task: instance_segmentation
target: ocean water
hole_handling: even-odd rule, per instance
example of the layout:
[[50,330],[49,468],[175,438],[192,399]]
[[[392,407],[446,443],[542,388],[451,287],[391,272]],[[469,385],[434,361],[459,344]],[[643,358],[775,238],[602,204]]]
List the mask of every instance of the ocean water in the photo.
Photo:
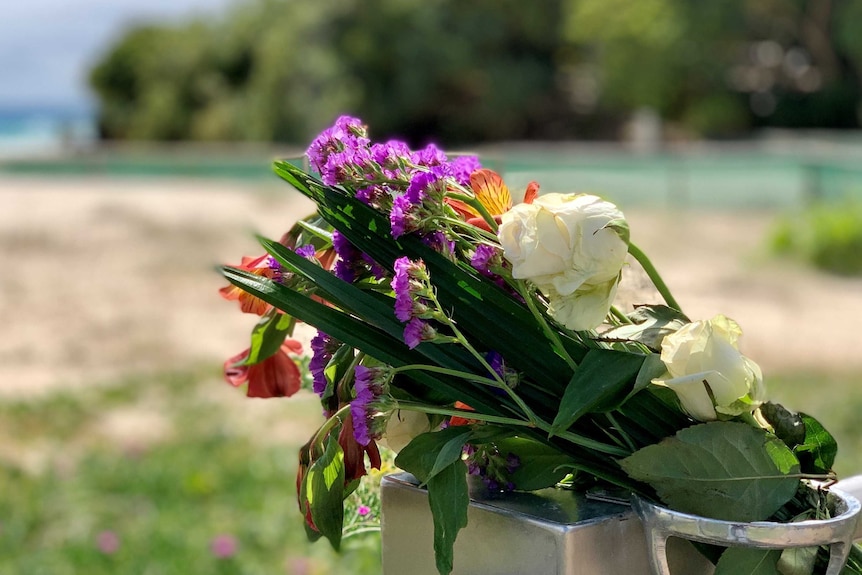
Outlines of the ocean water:
[[55,154],[71,148],[79,148],[92,145],[96,139],[96,121],[94,111],[81,107],[52,107],[22,106],[20,107],[0,107],[0,158],[17,158]]

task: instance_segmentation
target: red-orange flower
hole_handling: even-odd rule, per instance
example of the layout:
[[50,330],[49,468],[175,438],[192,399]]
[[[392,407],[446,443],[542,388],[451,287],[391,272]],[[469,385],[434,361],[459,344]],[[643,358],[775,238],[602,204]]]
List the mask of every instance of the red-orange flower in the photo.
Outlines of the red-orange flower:
[[[513,202],[510,191],[498,173],[488,169],[482,168],[470,174],[470,184],[475,196],[493,217],[499,225],[501,215],[512,208]],[[487,231],[491,231],[489,225],[475,208],[459,200],[447,198],[447,202],[469,223]],[[523,203],[531,204],[538,195],[539,187],[537,182],[530,182],[525,192]]]
[[[259,298],[248,293],[236,286],[230,285],[220,289],[219,292],[226,300],[238,300],[242,313],[253,313],[259,315],[264,315],[272,306]],[[276,278],[279,273],[278,269],[271,264],[271,260],[268,255],[264,255],[257,258],[247,257],[243,257],[239,269],[272,279]]]
[[248,349],[226,361],[224,365],[225,379],[232,385],[236,387],[248,382],[247,396],[259,398],[288,397],[296,393],[301,388],[301,373],[296,363],[288,354],[298,354],[302,352],[301,344],[295,340],[287,339],[278,351],[271,356],[253,365],[239,365],[248,358],[250,350]]
[[[465,418],[460,416],[451,416],[449,422],[449,426],[459,426],[470,425],[477,422],[476,420],[472,419]],[[456,400],[454,407],[457,409],[464,410],[473,411],[473,409],[468,405],[462,402]]]

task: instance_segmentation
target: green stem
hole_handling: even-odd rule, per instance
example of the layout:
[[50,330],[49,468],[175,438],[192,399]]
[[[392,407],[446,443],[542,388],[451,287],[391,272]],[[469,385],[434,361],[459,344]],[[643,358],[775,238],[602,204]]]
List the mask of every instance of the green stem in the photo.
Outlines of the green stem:
[[613,316],[623,324],[627,324],[629,325],[633,324],[632,320],[621,311],[617,307],[612,305],[610,308],[610,311]]
[[641,250],[633,243],[629,243],[628,251],[642,267],[669,307],[681,312],[681,307],[671,293],[669,289],[652,263],[645,253]]
[[337,424],[341,424],[343,421],[342,417],[350,408],[350,403],[347,403],[340,408],[317,430],[310,443],[312,445],[318,444]]
[[518,292],[524,299],[533,316],[535,317],[545,334],[549,339],[572,371],[576,370],[578,365],[566,350],[557,332],[551,328],[546,319],[537,307],[532,295],[523,282],[516,282],[516,288]]
[[499,416],[482,414],[477,412],[458,409],[430,406],[413,402],[399,401],[397,409],[451,417],[460,417],[490,423],[527,427],[533,427],[532,422],[521,420]]
[[398,373],[404,371],[417,370],[421,370],[448,375],[487,385],[494,387],[499,387],[498,381],[493,379],[483,377],[472,373],[459,371],[432,365],[416,364],[412,364],[398,367],[393,369],[393,373]]

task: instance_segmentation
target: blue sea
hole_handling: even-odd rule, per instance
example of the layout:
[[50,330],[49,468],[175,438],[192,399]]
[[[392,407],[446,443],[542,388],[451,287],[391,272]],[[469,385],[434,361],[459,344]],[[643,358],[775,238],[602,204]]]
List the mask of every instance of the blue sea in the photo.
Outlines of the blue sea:
[[19,106],[17,107],[0,107],[0,158],[39,156],[58,153],[92,145],[96,139],[96,121],[95,114],[91,109],[81,106]]

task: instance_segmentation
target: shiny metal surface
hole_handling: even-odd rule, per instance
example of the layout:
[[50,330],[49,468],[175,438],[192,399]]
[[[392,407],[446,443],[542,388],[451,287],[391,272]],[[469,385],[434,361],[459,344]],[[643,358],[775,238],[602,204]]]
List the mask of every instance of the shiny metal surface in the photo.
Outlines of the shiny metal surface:
[[[590,499],[579,493],[554,488],[531,493],[491,494],[479,483],[471,486],[471,503],[468,512],[468,526],[459,533],[455,546],[455,575],[650,575],[645,536],[640,521],[628,505]],[[383,566],[384,575],[436,575],[433,547],[433,525],[426,492],[418,487],[415,479],[407,473],[385,477],[381,485]],[[712,572],[712,566],[685,541],[673,538],[667,547],[674,575],[705,575]]]
[[670,575],[677,572],[671,569],[668,559],[668,542],[671,537],[726,546],[735,545],[769,549],[830,545],[830,559],[826,575],[838,575],[845,563],[856,534],[859,517],[862,506],[857,498],[834,488],[830,491],[834,496],[835,517],[830,519],[803,521],[792,523],[757,522],[741,523],[711,519],[673,511],[633,496],[632,501],[634,509],[643,522],[650,563],[653,575]]

